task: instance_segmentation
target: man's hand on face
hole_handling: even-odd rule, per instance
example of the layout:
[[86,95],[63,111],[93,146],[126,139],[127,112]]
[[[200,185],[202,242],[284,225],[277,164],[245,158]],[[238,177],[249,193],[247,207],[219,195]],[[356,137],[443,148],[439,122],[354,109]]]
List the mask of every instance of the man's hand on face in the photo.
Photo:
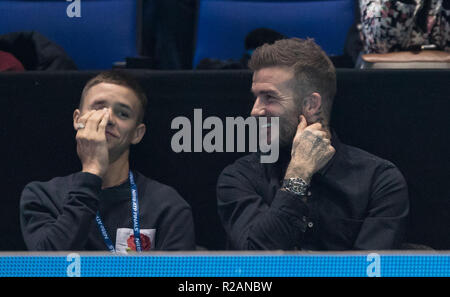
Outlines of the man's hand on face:
[[312,175],[326,165],[333,156],[336,150],[331,145],[330,137],[328,133],[319,122],[308,126],[305,118],[302,114],[300,117],[300,122],[293,140],[291,155],[291,159],[285,175],[285,179],[299,177],[309,183],[310,183]]
[[100,176],[102,179],[105,174],[109,165],[109,157],[105,129],[107,125],[109,117],[108,109],[105,109],[99,110],[91,110],[79,118],[78,121],[84,128],[78,130],[76,135],[77,145],[77,152],[82,164],[82,172],[88,172]]

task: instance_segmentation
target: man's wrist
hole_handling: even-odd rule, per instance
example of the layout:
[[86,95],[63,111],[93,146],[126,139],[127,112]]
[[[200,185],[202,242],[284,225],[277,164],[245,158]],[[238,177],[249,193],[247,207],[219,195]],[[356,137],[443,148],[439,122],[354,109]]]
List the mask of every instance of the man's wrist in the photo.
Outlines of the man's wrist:
[[288,168],[285,175],[284,179],[299,178],[300,178],[306,182],[308,184],[311,182],[312,174],[305,170],[293,170],[289,168]]
[[100,170],[95,168],[84,168],[83,167],[82,172],[89,173],[95,175],[96,175],[101,178],[103,179],[103,177],[104,173]]

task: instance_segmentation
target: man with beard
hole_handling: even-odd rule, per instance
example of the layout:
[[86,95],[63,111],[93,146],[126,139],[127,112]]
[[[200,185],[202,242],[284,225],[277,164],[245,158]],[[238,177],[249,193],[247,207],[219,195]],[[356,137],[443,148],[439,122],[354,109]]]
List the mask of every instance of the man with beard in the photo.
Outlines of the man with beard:
[[255,50],[249,62],[249,68],[254,71],[252,91],[256,98],[251,115],[257,117],[279,117],[280,158],[273,164],[260,163],[258,153],[245,156],[226,168],[220,176],[217,185],[218,211],[228,237],[230,248],[242,250],[315,250],[390,249],[399,248],[405,236],[405,223],[409,210],[407,185],[400,171],[391,163],[359,149],[343,144],[329,126],[332,103],[336,90],[336,76],[334,67],[326,55],[314,41],[295,38],[281,40],[271,45],[266,44]]
[[22,194],[20,206],[20,215],[23,237],[29,250],[61,251],[80,250],[107,250],[121,253],[160,250],[191,250],[195,248],[194,228],[191,208],[174,189],[144,176],[138,172],[130,169],[129,160],[130,146],[139,143],[145,134],[146,127],[143,121],[147,103],[147,96],[135,80],[122,72],[113,70],[103,72],[90,80],[83,89],[79,107],[73,112],[73,126],[76,131],[77,151],[81,165],[81,171],[64,177],[57,177],[47,182],[32,182],[25,187]]

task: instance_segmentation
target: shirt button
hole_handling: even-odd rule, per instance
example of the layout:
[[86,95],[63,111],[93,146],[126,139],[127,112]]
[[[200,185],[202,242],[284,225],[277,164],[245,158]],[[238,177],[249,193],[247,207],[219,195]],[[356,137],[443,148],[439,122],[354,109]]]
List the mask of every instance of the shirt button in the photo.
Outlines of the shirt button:
[[313,222],[308,222],[308,224],[307,224],[309,228],[311,228],[315,225],[314,224]]

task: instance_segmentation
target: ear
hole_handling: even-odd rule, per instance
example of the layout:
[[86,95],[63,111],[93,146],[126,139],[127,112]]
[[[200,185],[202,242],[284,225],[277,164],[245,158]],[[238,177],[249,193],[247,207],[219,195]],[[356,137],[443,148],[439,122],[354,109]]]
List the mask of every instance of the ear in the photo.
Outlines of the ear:
[[79,109],[75,109],[74,113],[73,114],[73,126],[76,131],[77,129],[76,125],[78,122],[78,120],[81,114],[80,110]]
[[324,116],[320,114],[321,112],[322,102],[322,98],[320,94],[316,92],[315,92],[305,97],[303,103],[303,114],[307,120],[308,123],[315,123],[320,118]]
[[133,137],[131,141],[132,144],[138,144],[142,139],[146,131],[146,127],[145,124],[141,123],[135,128],[135,129]]

